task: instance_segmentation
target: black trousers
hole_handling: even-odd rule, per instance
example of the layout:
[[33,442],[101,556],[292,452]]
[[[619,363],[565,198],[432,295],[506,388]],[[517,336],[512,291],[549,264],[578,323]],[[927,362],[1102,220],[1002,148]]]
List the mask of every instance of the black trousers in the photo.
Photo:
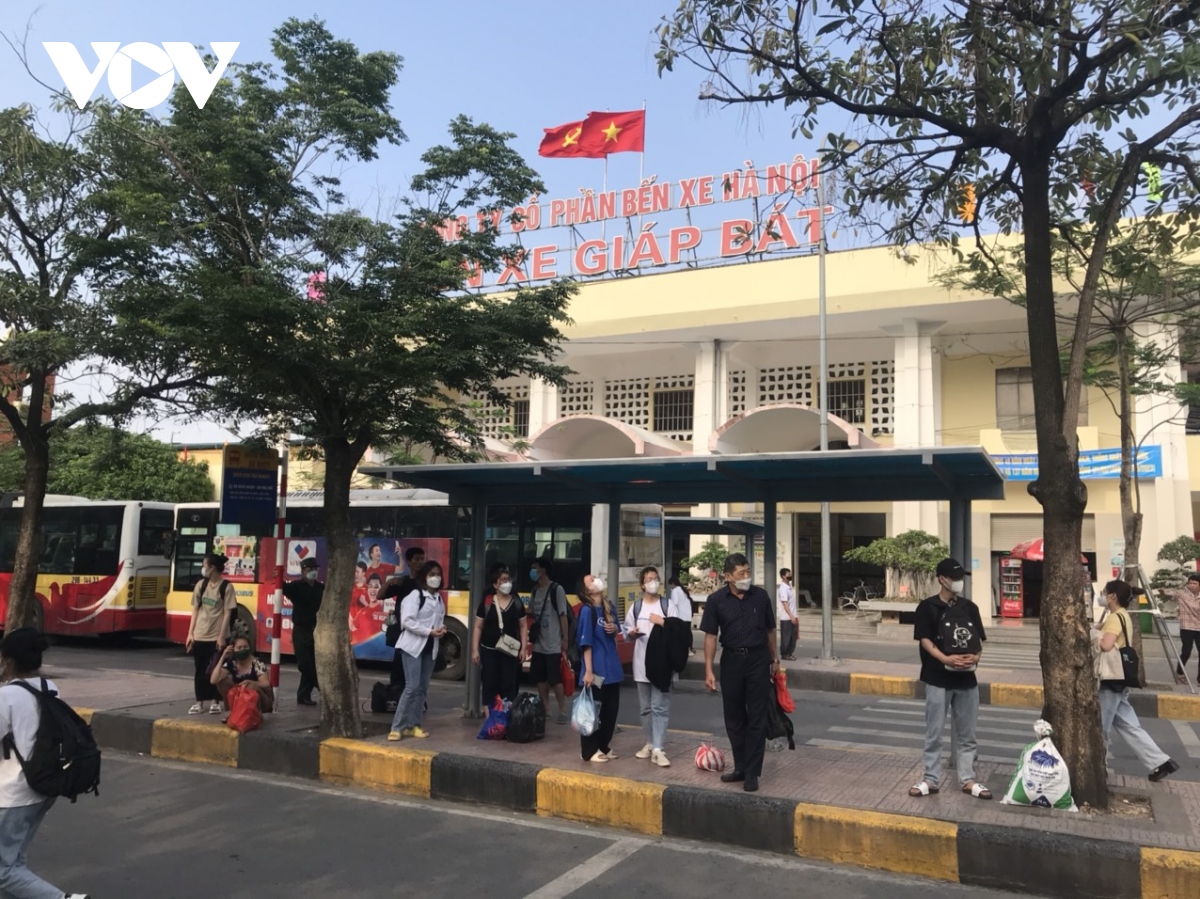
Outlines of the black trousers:
[[767,718],[771,687],[770,668],[771,659],[767,647],[763,646],[743,655],[724,649],[720,664],[720,681],[727,734],[732,746],[735,770],[743,772],[749,777],[757,777],[761,774],[765,750]]
[[300,675],[300,681],[297,693],[299,699],[311,700],[312,690],[319,689],[318,684],[315,657],[314,628],[304,628],[293,628],[292,635],[294,653],[296,662]]
[[1186,665],[1190,658],[1193,647],[1197,648],[1200,655],[1200,631],[1180,629],[1181,648],[1180,659],[1181,665]]
[[482,708],[489,709],[498,695],[511,702],[517,698],[520,663],[518,659],[494,649],[484,647],[480,649],[481,661],[481,700]]
[[781,649],[780,653],[782,657],[793,656],[798,637],[797,628],[790,620],[785,620],[780,623],[781,635]]
[[211,682],[211,676],[208,671],[208,667],[216,653],[216,641],[194,641],[192,650],[195,668],[194,683],[194,693],[196,703],[208,700],[218,701],[220,697],[216,687]]
[[592,687],[593,698],[600,703],[598,728],[591,736],[580,736],[581,746],[581,757],[588,761],[598,750],[606,753],[611,750],[611,741],[616,729],[620,700],[621,683],[605,684],[601,688]]

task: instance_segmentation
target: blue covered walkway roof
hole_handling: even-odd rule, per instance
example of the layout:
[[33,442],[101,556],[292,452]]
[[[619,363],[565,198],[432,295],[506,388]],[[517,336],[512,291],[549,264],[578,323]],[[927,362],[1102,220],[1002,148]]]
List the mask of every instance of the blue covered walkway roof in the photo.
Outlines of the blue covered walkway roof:
[[454,505],[559,504],[584,503],[657,504],[751,502],[857,502],[1004,499],[1004,479],[985,450],[977,447],[944,447],[924,449],[860,449],[818,452],[548,461],[386,466],[368,465],[358,469],[364,475],[444,492]]

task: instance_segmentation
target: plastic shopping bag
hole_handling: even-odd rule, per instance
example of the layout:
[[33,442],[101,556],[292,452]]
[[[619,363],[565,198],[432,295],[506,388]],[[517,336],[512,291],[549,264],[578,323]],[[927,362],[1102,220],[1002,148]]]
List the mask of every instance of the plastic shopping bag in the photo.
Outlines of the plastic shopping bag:
[[230,689],[226,697],[229,713],[226,723],[229,727],[243,734],[260,727],[263,719],[260,707],[259,694],[256,688],[248,684],[240,684]]
[[599,703],[594,701],[591,687],[585,687],[579,696],[574,700],[571,716],[572,728],[582,736],[591,736],[596,730],[598,726]]
[[1050,738],[1053,730],[1049,723],[1039,719],[1034,725],[1034,732],[1040,739],[1029,745],[1021,752],[1016,771],[1001,803],[1077,811],[1071,791],[1069,772],[1064,761]]
[[505,740],[508,732],[511,703],[497,695],[477,736],[481,740]]
[[786,713],[790,714],[795,711],[795,705],[788,689],[787,678],[786,672],[780,670],[774,677],[774,685],[777,699],[782,710]]

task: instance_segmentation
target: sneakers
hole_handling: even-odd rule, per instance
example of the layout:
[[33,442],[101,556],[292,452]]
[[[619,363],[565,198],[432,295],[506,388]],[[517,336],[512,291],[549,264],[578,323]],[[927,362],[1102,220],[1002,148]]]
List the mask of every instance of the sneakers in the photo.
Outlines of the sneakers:
[[619,757],[615,751],[610,750],[610,751],[603,754],[606,756],[607,760],[612,761],[618,759]]
[[635,757],[639,759],[645,759],[650,758],[653,750],[652,744],[647,744],[635,754]]
[[64,899],[90,899],[90,896],[87,894],[71,893],[73,894],[65,894]]
[[203,713],[203,707],[201,702],[198,702],[192,705],[188,711],[188,715],[197,715]]
[[208,714],[212,715],[221,714],[222,712],[222,706],[220,702],[212,702],[208,710]]
[[598,750],[597,750],[589,760],[590,762],[597,763],[607,763],[609,759],[608,755]]
[[569,722],[569,718],[567,712],[559,712],[556,720],[558,725],[564,725]]
[[403,731],[403,735],[408,738],[426,739],[429,735],[428,732],[423,729],[419,725]]
[[399,742],[402,738],[402,732],[394,729],[388,733],[387,740],[390,742]]
[[651,756],[652,763],[660,767],[669,767],[671,764],[669,760],[661,749],[654,749]]
[[1168,760],[1149,773],[1148,778],[1151,782],[1158,782],[1171,775],[1179,770],[1179,765],[1169,758]]

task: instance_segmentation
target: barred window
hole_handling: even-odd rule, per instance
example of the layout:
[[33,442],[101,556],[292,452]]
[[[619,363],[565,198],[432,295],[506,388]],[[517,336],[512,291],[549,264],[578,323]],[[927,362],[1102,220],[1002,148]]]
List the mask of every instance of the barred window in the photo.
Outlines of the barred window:
[[528,438],[529,434],[530,416],[530,402],[527,398],[522,400],[517,400],[512,403],[512,425],[515,436],[521,438]]
[[866,383],[864,379],[829,381],[828,386],[829,413],[840,418],[850,424],[861,425],[866,423]]
[[653,393],[653,430],[660,433],[689,432],[693,429],[694,389],[682,389],[680,390],[658,390]]

